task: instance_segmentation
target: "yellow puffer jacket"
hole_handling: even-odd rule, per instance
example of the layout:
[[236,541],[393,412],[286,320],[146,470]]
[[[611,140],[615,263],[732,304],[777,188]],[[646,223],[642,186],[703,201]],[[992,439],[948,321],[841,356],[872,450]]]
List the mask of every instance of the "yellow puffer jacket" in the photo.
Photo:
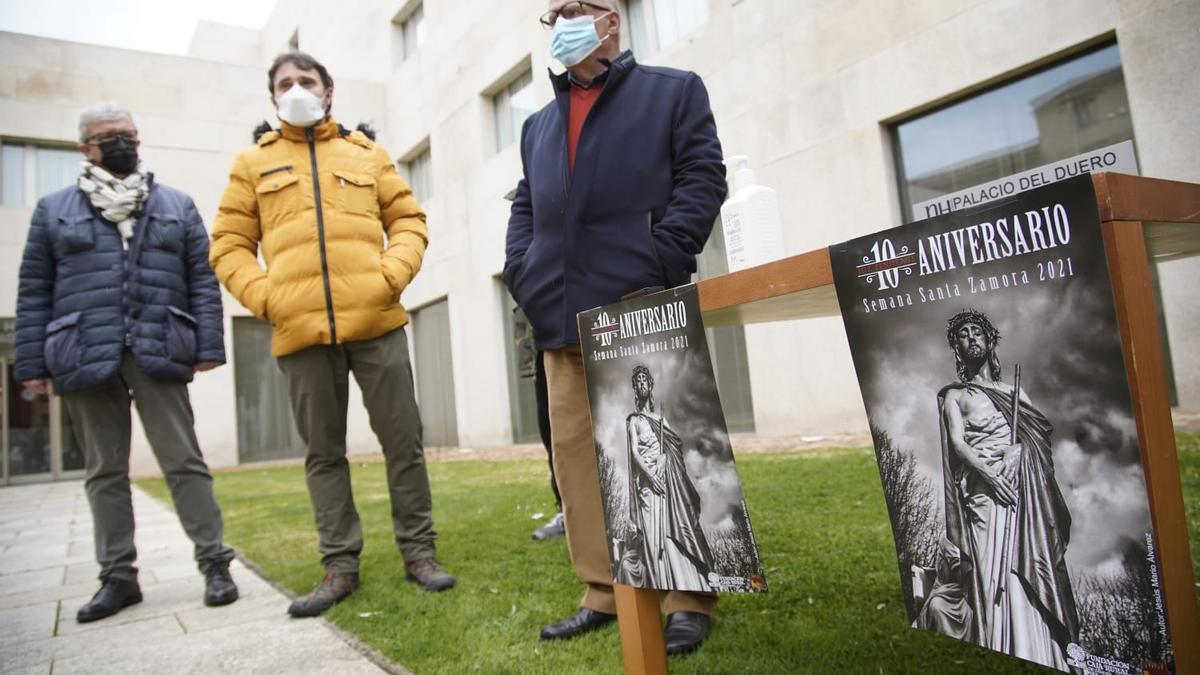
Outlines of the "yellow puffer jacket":
[[[268,132],[235,159],[214,225],[210,261],[219,280],[244,307],[273,325],[272,353],[279,357],[316,344],[333,344],[374,338],[407,324],[407,313],[399,303],[400,294],[418,272],[427,243],[425,215],[385,151],[358,131],[342,135],[336,122],[331,118],[309,130],[284,124],[280,132]],[[260,244],[266,269],[258,261]]]

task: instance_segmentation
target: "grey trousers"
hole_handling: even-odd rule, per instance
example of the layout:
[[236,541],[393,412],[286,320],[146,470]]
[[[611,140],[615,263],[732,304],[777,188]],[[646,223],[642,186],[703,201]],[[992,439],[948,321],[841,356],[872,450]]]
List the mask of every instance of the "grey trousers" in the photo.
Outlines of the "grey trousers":
[[422,445],[422,427],[417,406],[407,339],[403,327],[377,338],[332,345],[317,345],[277,359],[288,381],[289,395],[298,430],[306,445],[306,479],[317,528],[322,563],[329,572],[358,572],[363,540],[360,519],[353,500],[349,467],[346,457],[346,423],[349,375],[352,371],[362,392],[371,427],[380,443],[384,456],[395,540],[406,562],[434,557],[436,533],[432,522],[431,496]]
[[136,405],[145,433],[166,479],[182,526],[194,545],[194,555],[202,574],[214,563],[229,563],[235,552],[222,543],[223,525],[221,513],[213,493],[213,482],[194,432],[194,418],[186,384],[158,380],[143,373],[136,365],[129,350],[125,351],[117,375],[96,387],[63,396],[77,436],[83,446],[85,457],[85,486],[93,518],[96,559],[101,567],[100,578],[137,579],[134,533],[135,527],[129,476],[131,422],[130,401]]

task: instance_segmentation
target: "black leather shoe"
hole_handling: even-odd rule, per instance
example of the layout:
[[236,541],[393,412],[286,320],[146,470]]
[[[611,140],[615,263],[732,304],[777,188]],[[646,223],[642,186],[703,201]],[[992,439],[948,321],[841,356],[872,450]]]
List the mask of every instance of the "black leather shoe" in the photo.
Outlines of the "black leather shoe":
[[111,616],[117,613],[122,609],[142,601],[142,596],[138,582],[134,580],[123,580],[110,577],[102,581],[102,586],[89,602],[79,609],[77,613],[77,622],[82,623],[91,622]]
[[544,641],[559,639],[570,639],[601,627],[615,620],[617,615],[604,613],[585,608],[581,608],[573,615],[561,621],[545,626],[541,631],[540,638]]
[[300,618],[317,616],[344,599],[354,592],[359,586],[359,573],[339,573],[327,572],[314,591],[307,596],[299,598],[292,602],[287,611],[291,616]]
[[208,606],[221,606],[230,604],[237,600],[239,596],[238,590],[229,571],[228,562],[211,564],[205,572],[205,585],[204,604]]
[[667,655],[676,655],[690,653],[699,647],[710,631],[710,618],[706,615],[700,613],[686,612],[678,612],[668,615],[664,636]]

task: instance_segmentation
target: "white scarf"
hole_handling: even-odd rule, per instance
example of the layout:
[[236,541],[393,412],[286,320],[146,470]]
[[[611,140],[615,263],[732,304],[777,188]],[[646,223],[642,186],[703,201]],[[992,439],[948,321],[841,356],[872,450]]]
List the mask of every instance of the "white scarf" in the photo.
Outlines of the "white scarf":
[[78,186],[88,197],[93,207],[97,209],[107,221],[114,223],[122,237],[123,244],[128,247],[138,215],[149,193],[149,182],[146,174],[139,164],[138,171],[122,179],[116,178],[104,168],[85,160],[81,165],[81,173],[78,179]]

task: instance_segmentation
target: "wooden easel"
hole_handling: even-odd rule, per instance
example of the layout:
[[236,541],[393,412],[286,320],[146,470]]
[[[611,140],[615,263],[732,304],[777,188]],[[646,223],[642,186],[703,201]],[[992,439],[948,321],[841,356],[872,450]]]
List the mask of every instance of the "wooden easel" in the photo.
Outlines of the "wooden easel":
[[[1200,254],[1200,185],[1102,172],[1093,177],[1111,276],[1161,566],[1163,591],[1178,673],[1200,673],[1200,618],[1194,592],[1194,579],[1158,324],[1155,318],[1149,266],[1150,256],[1162,261]],[[840,315],[827,248],[699,282],[698,289],[706,326],[764,322]],[[627,673],[667,673],[656,591],[616,586],[618,617]]]
[[626,672],[630,675],[664,675],[668,672],[663,634],[659,612],[658,592],[650,589],[641,589],[619,584],[614,586],[619,628]]

